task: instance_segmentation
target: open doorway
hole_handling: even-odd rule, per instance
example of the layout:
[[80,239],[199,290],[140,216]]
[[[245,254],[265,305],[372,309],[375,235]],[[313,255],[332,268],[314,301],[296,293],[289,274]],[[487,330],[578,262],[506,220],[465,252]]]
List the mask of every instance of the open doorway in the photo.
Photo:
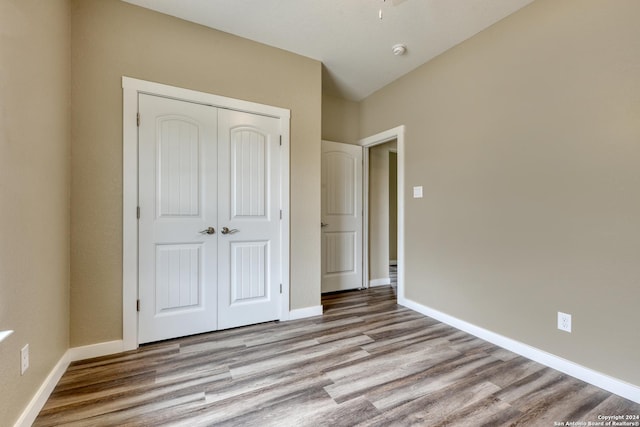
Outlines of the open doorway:
[[397,281],[392,279],[392,271],[395,272],[397,264],[397,139],[383,143],[369,148],[368,215],[368,221],[369,287],[392,285],[396,285]]
[[[360,141],[360,145],[364,147],[364,157],[363,180],[364,212],[363,229],[364,243],[363,248],[365,265],[363,271],[365,278],[364,282],[369,286],[391,284],[391,261],[395,261],[395,272],[397,283],[397,298],[399,304],[404,304],[405,299],[404,290],[404,134],[405,130],[404,126],[400,126],[368,137]],[[386,223],[381,232],[372,233],[372,227],[378,227],[378,220],[370,215],[372,202],[380,207],[384,204],[371,199],[372,192],[370,188],[370,169],[371,163],[378,163],[377,154],[386,152],[381,164],[386,160],[386,181],[382,178],[380,185],[385,187],[387,192],[385,208],[379,208],[381,213],[386,208],[386,213],[381,215]],[[391,156],[395,157],[396,171],[395,175],[396,203],[396,228],[391,225],[390,210],[394,209],[389,202],[389,170],[391,166]],[[370,242],[372,238],[386,241],[388,243],[382,245]],[[382,247],[382,254],[370,254],[375,247]],[[394,248],[390,242],[393,238],[391,228],[396,229]],[[370,261],[373,257],[379,260],[373,269]],[[383,145],[391,142],[393,145],[387,146]],[[395,259],[393,259],[393,248],[395,252]],[[383,277],[375,277],[379,274]]]
[[397,141],[396,143],[396,150],[389,152],[389,238],[389,271],[390,283],[393,288],[397,290],[397,199],[398,195],[397,190]]

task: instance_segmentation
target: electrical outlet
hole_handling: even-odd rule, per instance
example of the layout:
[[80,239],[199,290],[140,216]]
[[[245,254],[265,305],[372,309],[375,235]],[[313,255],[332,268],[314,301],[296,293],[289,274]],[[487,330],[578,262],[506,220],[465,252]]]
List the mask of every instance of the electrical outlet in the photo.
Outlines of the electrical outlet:
[[558,312],[557,325],[558,329],[564,331],[571,333],[572,327],[571,322],[571,315],[566,313],[560,312]]
[[26,372],[29,367],[29,346],[27,343],[21,350],[21,374],[22,376]]

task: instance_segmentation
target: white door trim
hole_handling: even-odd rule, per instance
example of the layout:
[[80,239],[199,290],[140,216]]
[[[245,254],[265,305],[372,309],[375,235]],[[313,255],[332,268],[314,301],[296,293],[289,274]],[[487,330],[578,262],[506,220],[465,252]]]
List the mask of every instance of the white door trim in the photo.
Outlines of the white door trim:
[[138,296],[138,222],[137,218],[138,196],[138,130],[136,117],[138,110],[138,93],[145,93],[223,108],[278,118],[281,120],[282,146],[281,153],[281,192],[282,224],[281,230],[282,290],[280,313],[280,320],[289,320],[289,264],[290,256],[289,251],[290,229],[289,181],[290,167],[289,161],[290,143],[290,110],[166,85],[122,76],[123,96],[123,268],[122,272],[123,288],[123,352],[138,348],[138,332],[136,303]]
[[368,231],[369,223],[369,198],[368,194],[369,190],[369,149],[374,146],[388,142],[395,139],[397,140],[397,183],[398,207],[397,276],[397,290],[398,304],[405,305],[404,279],[404,206],[405,191],[404,174],[405,156],[404,152],[405,136],[405,126],[403,125],[379,133],[360,140],[358,144],[364,147],[363,184],[363,256],[364,264],[363,273],[365,286],[369,286],[369,258],[368,253],[369,235]]

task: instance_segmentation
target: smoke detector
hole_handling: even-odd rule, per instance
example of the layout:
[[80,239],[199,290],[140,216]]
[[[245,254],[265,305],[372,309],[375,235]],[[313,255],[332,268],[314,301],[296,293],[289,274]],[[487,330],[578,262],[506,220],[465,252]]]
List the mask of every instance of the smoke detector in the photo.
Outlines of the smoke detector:
[[392,47],[392,51],[395,56],[401,56],[405,54],[407,50],[407,47],[403,44],[397,44]]

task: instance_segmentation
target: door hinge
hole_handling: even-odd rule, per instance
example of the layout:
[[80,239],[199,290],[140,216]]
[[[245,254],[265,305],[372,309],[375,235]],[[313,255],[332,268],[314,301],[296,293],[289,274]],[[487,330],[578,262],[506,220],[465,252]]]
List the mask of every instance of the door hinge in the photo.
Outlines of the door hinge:
[[140,312],[140,302],[139,298],[136,302],[136,311],[139,312]]
[[136,116],[136,120],[138,128],[140,125],[140,113],[138,112]]
[[282,284],[280,284],[280,294],[282,294]]
[[280,135],[279,138],[279,145],[282,146],[282,135]]
[[280,210],[280,220],[282,220],[283,216],[283,212],[284,211]]
[[137,215],[137,219],[140,219],[140,208],[138,205],[136,215]]

